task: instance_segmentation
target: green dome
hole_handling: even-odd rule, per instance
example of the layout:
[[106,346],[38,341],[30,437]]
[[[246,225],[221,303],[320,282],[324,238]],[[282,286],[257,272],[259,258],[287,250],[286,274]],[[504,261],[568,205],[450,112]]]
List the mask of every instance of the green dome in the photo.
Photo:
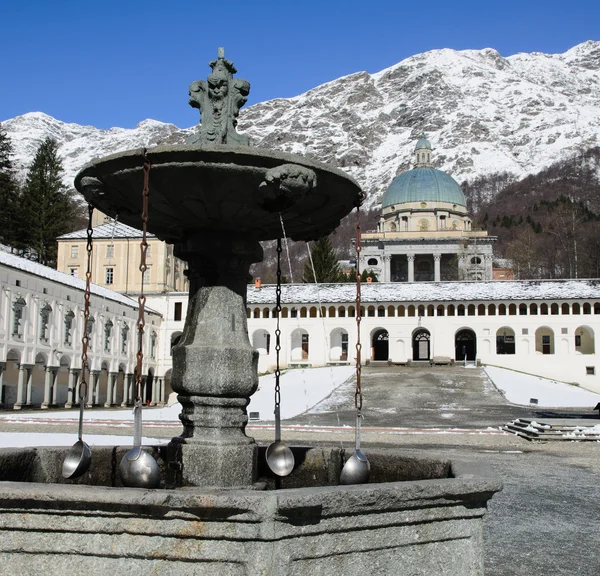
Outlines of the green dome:
[[427,149],[432,150],[432,146],[429,140],[428,140],[424,135],[419,138],[415,147],[415,150],[426,148]]
[[418,167],[396,176],[382,197],[382,208],[410,202],[443,202],[466,207],[466,201],[463,191],[455,180],[445,172],[429,167]]

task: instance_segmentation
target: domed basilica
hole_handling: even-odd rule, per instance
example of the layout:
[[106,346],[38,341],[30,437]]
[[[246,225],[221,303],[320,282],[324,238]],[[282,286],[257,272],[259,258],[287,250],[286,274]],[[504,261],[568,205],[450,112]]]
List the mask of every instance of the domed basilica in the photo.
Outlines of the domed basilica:
[[473,231],[464,193],[456,181],[443,171],[433,168],[431,164],[432,145],[423,134],[415,146],[414,168],[396,176],[383,195],[381,217],[376,231],[368,232],[362,235],[363,247],[361,259],[361,268],[374,271],[380,280],[386,282],[410,282],[460,280],[492,280],[492,244],[497,238],[488,236],[487,231]]

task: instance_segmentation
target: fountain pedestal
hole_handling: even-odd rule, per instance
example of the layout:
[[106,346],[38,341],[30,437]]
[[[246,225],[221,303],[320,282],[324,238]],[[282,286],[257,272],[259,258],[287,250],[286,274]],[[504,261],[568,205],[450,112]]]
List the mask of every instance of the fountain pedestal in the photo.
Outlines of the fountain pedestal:
[[175,245],[175,255],[188,262],[188,276],[190,283],[190,298],[184,332],[180,341],[173,349],[173,378],[171,384],[182,406],[181,420],[184,427],[183,435],[173,439],[169,447],[170,483],[180,486],[248,487],[256,480],[256,443],[244,433],[247,420],[246,408],[258,385],[257,367],[258,353],[250,344],[247,331],[246,296],[250,264],[262,260],[263,253],[259,243],[233,235],[214,232],[205,234],[190,234],[185,241]]

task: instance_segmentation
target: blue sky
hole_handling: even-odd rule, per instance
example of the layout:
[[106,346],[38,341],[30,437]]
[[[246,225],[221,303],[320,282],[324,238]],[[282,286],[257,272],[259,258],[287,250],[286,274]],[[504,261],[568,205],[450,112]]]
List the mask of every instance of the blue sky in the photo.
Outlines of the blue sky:
[[238,76],[252,82],[249,104],[279,97],[292,97],[325,82],[358,71],[376,72],[414,54],[438,48],[469,49],[496,48],[504,57],[519,52],[559,53],[586,40],[600,40],[600,1],[583,0],[567,3],[554,0],[485,1],[391,0],[296,0],[217,0],[213,2],[180,0],[0,0],[0,46],[2,72],[0,76],[0,121],[31,111],[42,111],[61,120],[104,128],[133,127],[143,119],[151,118],[185,127],[198,123],[198,112],[187,105],[188,83],[208,76],[208,62],[215,58],[220,45],[239,70]]

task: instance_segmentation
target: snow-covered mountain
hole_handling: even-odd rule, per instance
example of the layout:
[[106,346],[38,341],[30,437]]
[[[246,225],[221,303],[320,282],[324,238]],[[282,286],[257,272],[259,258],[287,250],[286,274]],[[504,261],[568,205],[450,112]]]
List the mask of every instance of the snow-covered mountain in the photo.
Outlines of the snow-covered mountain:
[[[344,169],[358,180],[368,194],[368,205],[374,205],[397,171],[409,168],[416,136],[425,131],[433,145],[435,164],[459,181],[506,170],[518,177],[534,173],[578,151],[600,145],[600,42],[588,41],[560,54],[524,53],[504,58],[494,49],[454,51],[449,49],[437,50],[413,56],[376,74],[361,72],[334,80],[293,98],[265,101],[241,111],[238,131],[248,133],[253,145],[306,154]],[[173,125],[146,119],[133,129],[100,130],[90,126],[67,124],[39,112],[34,112],[5,121],[3,125],[14,142],[17,164],[24,171],[41,139],[49,135],[60,141],[68,185],[81,166],[93,158],[136,147],[151,146],[160,142],[180,143],[191,129],[181,130]]]

